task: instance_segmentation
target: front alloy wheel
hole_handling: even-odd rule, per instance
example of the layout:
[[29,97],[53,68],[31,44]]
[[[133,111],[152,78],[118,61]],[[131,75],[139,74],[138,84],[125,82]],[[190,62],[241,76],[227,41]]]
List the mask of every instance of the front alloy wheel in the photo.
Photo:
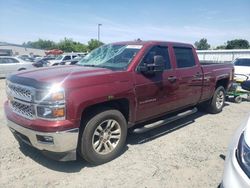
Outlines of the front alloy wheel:
[[121,128],[119,124],[116,120],[112,119],[108,119],[110,120],[106,120],[100,123],[95,130],[92,139],[92,146],[95,151],[99,154],[107,154],[113,151],[117,146],[120,140],[121,136]]
[[115,109],[100,109],[94,111],[85,124],[83,124],[84,128],[79,141],[80,151],[81,156],[90,163],[96,165],[105,163],[114,159],[120,154],[124,147],[126,142],[127,132],[127,122],[125,118],[121,112]]

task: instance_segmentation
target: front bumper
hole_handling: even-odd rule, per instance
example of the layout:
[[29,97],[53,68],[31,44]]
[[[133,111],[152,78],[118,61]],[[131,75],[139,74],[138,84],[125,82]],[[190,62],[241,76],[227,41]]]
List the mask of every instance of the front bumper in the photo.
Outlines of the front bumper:
[[[45,132],[35,131],[24,127],[17,124],[12,121],[8,120],[7,124],[10,129],[17,140],[20,141],[24,142],[29,145],[30,145],[39,150],[44,151],[45,154],[55,154],[52,158],[62,161],[75,160],[76,158],[76,152],[78,140],[79,130],[78,128],[71,129],[63,131],[53,132]],[[45,138],[49,138],[49,140],[43,139]]]
[[244,188],[249,188],[250,186],[250,181],[246,174],[244,172],[239,165],[239,164],[236,158],[236,150],[234,149],[231,153],[227,161],[226,162],[223,177],[223,183],[222,181],[223,188],[237,187]]

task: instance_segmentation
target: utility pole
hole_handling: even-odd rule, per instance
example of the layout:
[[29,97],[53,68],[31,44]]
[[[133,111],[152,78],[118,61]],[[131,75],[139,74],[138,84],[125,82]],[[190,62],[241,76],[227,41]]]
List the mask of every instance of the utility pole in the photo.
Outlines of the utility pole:
[[100,26],[102,26],[102,24],[98,24],[98,40],[100,43]]

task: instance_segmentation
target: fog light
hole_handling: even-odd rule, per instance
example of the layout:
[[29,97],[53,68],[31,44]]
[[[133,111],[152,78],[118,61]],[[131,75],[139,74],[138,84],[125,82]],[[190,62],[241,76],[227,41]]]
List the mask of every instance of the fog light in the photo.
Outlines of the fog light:
[[52,144],[54,143],[53,137],[51,136],[36,135],[37,140],[40,142]]
[[65,117],[65,109],[64,105],[63,107],[55,107],[37,106],[37,116],[41,118],[48,119],[66,118]]

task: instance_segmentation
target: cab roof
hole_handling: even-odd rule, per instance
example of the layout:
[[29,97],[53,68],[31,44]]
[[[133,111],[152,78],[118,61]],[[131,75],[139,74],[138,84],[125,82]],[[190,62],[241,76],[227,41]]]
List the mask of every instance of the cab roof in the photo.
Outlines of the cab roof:
[[194,47],[191,44],[185,43],[176,42],[166,41],[148,40],[150,41],[134,40],[136,41],[126,41],[111,43],[113,44],[128,45],[164,45],[162,44],[167,45],[179,46]]

